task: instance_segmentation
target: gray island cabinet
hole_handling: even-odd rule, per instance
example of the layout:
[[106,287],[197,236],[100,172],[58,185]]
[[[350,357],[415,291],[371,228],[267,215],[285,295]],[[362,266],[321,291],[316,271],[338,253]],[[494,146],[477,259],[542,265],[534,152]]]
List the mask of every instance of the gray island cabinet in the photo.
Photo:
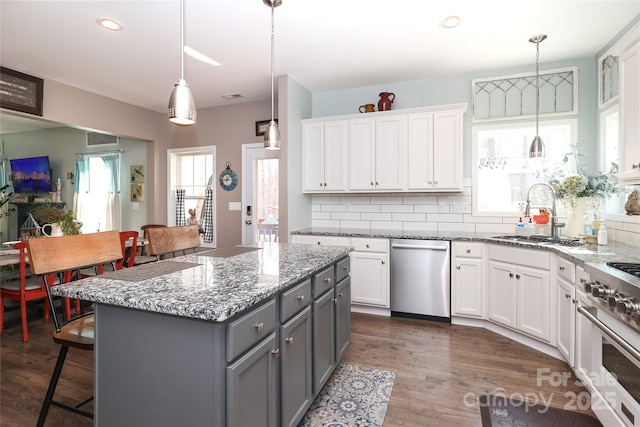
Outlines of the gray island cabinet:
[[53,288],[55,295],[92,300],[95,310],[95,426],[296,426],[334,370],[350,343],[350,307],[349,248],[287,244],[264,244],[241,248],[245,253],[229,257],[221,257],[218,250],[194,254],[90,278]]

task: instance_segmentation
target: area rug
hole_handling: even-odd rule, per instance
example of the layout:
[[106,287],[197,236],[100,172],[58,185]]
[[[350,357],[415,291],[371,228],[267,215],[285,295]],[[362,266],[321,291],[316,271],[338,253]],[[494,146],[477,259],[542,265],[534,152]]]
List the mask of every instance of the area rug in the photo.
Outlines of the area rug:
[[586,414],[563,409],[532,404],[502,396],[497,396],[482,392],[478,397],[483,427],[519,427],[523,426],[532,427],[603,427],[597,419]]
[[396,375],[392,372],[375,369],[369,369],[351,365],[341,364],[336,369],[297,427],[371,427],[382,426],[388,405]]

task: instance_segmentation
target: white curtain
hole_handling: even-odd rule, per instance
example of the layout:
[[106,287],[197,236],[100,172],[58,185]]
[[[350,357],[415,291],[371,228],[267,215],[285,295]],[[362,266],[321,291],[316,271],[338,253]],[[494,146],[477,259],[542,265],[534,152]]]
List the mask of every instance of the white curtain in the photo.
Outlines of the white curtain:
[[73,204],[73,209],[76,214],[77,219],[83,223],[82,232],[87,233],[110,230],[120,230],[120,153],[108,153],[100,155],[81,155],[77,157],[75,168],[75,188]]

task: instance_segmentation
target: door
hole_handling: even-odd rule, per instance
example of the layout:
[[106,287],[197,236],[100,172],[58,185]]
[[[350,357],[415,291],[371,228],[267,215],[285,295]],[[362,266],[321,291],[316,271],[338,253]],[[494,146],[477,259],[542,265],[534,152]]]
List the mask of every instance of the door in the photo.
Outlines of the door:
[[483,269],[483,263],[481,259],[469,258],[461,258],[455,258],[455,267],[452,271],[452,307],[454,314],[459,315],[480,318],[484,317],[484,312],[483,308],[484,302]]
[[561,278],[558,278],[557,285],[557,348],[571,367],[574,367],[574,363],[575,327],[575,315],[576,311],[574,303],[575,299],[574,291],[574,286]]
[[406,132],[406,116],[393,116],[395,117],[380,118],[376,119],[375,136],[375,184],[377,190],[402,190],[404,185],[404,176],[406,172],[405,162]]
[[278,241],[279,223],[279,151],[264,149],[263,144],[242,144],[242,174],[243,178],[242,195],[242,219],[243,223],[242,232],[242,244],[248,244],[263,241]]
[[550,276],[548,272],[531,268],[518,266],[517,270],[516,279],[517,298],[516,309],[517,317],[516,328],[522,332],[544,340],[548,342],[550,339]]
[[353,282],[352,302],[360,304],[364,304],[384,307],[389,308],[388,258],[387,254],[380,253],[358,252],[351,252],[351,275],[358,279]]
[[488,292],[489,299],[488,303],[489,311],[488,315],[489,319],[513,328],[516,328],[516,300],[515,277],[515,269],[510,265],[503,263],[494,261],[490,261],[488,265]]

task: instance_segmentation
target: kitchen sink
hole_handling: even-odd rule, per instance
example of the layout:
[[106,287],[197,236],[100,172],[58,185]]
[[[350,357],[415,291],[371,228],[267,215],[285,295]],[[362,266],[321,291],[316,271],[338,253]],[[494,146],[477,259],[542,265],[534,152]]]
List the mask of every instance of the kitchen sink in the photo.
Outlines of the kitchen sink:
[[527,236],[519,235],[504,235],[500,236],[495,236],[491,238],[495,239],[535,244],[551,244],[565,246],[584,246],[584,243],[580,239],[567,237],[556,237],[545,235],[531,235]]

